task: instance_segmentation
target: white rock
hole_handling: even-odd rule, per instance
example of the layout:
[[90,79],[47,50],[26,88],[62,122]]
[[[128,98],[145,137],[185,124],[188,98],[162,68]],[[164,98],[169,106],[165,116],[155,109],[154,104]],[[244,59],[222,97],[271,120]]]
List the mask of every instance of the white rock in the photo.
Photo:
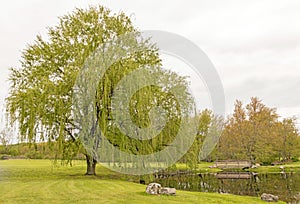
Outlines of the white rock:
[[172,195],[176,195],[176,189],[174,188],[163,187],[162,189],[161,187],[160,194]]
[[278,196],[273,196],[275,195],[263,193],[261,196],[261,200],[263,200],[269,202],[277,202],[278,200]]
[[151,183],[147,185],[146,189],[146,193],[153,195],[155,195],[160,194],[161,188],[161,184],[157,183]]

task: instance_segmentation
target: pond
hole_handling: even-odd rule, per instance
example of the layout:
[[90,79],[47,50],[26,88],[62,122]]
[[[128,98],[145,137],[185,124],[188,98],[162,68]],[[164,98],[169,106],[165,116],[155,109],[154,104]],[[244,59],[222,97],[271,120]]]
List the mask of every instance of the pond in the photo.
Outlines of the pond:
[[160,177],[155,179],[155,182],[161,183],[163,187],[164,186],[173,187],[177,189],[184,190],[204,192],[210,192],[227,193],[239,195],[259,196],[263,193],[268,193],[279,196],[279,199],[286,202],[296,202],[296,200],[300,199],[300,173],[260,173],[260,174],[248,172],[228,172],[195,174],[186,172],[185,173],[181,173],[171,174],[163,174],[158,176]]

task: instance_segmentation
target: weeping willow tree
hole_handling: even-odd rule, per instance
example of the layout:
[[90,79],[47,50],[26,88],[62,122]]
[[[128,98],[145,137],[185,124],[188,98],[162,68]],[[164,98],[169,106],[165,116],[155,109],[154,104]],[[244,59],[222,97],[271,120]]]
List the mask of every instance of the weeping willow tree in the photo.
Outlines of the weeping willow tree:
[[[99,46],[113,38],[132,32],[137,32],[130,20],[124,13],[114,14],[102,6],[88,8],[87,10],[77,8],[73,13],[60,17],[58,25],[48,29],[48,37],[44,40],[39,34],[35,41],[22,52],[21,67],[11,68],[10,80],[11,87],[7,102],[7,107],[12,123],[17,123],[20,135],[20,140],[31,143],[46,141],[57,144],[59,148],[54,150],[65,159],[70,159],[79,152],[85,155],[87,163],[87,174],[95,174],[97,159],[86,150],[78,136],[78,132],[83,127],[78,127],[72,112],[73,105],[72,100],[76,79],[86,60]],[[95,106],[97,106],[97,124],[108,133],[107,137],[111,143],[128,152],[135,154],[145,154],[162,149],[171,141],[179,127],[180,117],[180,112],[174,96],[166,91],[171,84],[180,85],[187,87],[187,82],[184,78],[160,68],[161,62],[156,48],[149,44],[148,48],[129,55],[112,64],[99,83],[95,100]],[[160,82],[159,86],[149,86],[138,92],[132,96],[130,104],[131,119],[141,127],[149,125],[148,111],[156,104],[164,105],[167,110],[167,116],[170,120],[166,123],[166,127],[155,139],[141,141],[130,139],[120,132],[111,121],[112,115],[110,105],[111,99],[115,85],[127,74],[143,65],[158,65],[155,72]],[[192,103],[187,92],[186,88],[182,89],[182,96],[189,98],[186,106],[189,111]]]
[[[188,134],[181,143],[173,146],[173,154],[169,151],[165,154],[157,154],[173,143],[178,134],[182,135],[188,132],[182,128],[190,118],[194,110],[194,102],[188,90],[188,84],[186,78],[164,69],[161,66],[157,50],[149,40],[144,40],[139,33],[131,33],[107,42],[98,48],[89,58],[80,72],[75,85],[74,106],[76,106],[75,114],[76,122],[81,129],[79,136],[89,154],[97,161],[113,164],[115,170],[123,173],[140,174],[150,173],[151,163],[164,163],[167,167],[178,155],[174,151],[180,152],[183,147],[189,147],[190,138]],[[181,122],[184,118],[185,123]]]

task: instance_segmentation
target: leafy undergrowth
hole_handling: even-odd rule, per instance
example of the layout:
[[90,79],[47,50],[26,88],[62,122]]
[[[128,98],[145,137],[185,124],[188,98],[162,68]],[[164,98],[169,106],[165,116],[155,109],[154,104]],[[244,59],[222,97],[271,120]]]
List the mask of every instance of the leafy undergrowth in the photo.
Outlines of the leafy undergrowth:
[[45,160],[6,160],[0,162],[0,203],[91,203],[128,203],[132,204],[137,203],[149,203],[153,204],[158,203],[218,203],[222,204],[235,203],[253,204],[254,203],[266,203],[255,197],[240,196],[209,193],[190,192],[184,191],[177,191],[177,196],[153,196],[145,194],[145,185],[138,184],[121,180],[125,177],[121,175],[113,172],[99,165],[97,169],[98,176],[84,176],[85,168],[85,163],[82,161],[76,161],[73,167],[65,166],[55,166],[51,161]]

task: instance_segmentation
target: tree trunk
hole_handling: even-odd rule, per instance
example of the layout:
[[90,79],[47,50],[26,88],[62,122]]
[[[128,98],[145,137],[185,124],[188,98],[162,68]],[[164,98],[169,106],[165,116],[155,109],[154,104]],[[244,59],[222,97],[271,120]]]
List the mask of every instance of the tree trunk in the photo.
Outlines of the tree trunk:
[[96,175],[96,167],[97,161],[95,159],[88,155],[86,155],[87,169],[86,175]]

